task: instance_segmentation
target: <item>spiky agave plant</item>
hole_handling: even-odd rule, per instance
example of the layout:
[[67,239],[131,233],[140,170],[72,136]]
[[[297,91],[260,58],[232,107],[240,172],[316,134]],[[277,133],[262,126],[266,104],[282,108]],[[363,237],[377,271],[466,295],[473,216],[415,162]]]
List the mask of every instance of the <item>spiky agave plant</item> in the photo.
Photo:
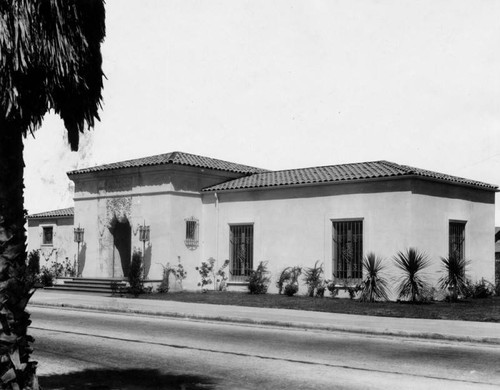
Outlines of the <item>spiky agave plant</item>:
[[452,255],[446,258],[441,257],[441,261],[443,273],[438,282],[440,287],[445,290],[450,288],[451,292],[451,300],[457,302],[459,294],[464,294],[467,288],[466,268],[470,262],[456,255]]
[[388,295],[388,283],[382,274],[385,267],[381,258],[376,256],[374,253],[368,253],[363,260],[363,268],[365,275],[362,284],[362,288],[359,300],[366,302],[373,302],[381,300],[389,300]]
[[428,286],[428,284],[425,280],[425,275],[422,271],[430,265],[430,261],[426,254],[420,252],[415,248],[410,248],[403,252],[399,252],[394,258],[395,263],[402,273],[400,277],[400,282],[398,288],[398,297],[404,299],[409,298],[411,302],[416,302],[422,290]]

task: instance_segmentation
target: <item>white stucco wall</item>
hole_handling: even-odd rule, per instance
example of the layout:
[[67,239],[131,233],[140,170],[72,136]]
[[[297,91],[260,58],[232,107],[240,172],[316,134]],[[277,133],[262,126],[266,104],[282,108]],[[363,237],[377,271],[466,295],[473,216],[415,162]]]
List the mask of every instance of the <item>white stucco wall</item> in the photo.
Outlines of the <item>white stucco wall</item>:
[[[414,246],[429,255],[433,266],[427,272],[429,281],[435,285],[439,277],[440,263],[439,257],[448,255],[448,225],[450,220],[466,220],[466,254],[471,260],[470,275],[474,280],[483,277],[492,280],[494,265],[494,249],[493,240],[494,214],[493,193],[473,200],[468,200],[471,190],[444,184],[446,191],[436,183],[411,180],[388,180],[353,184],[328,185],[297,188],[226,192],[217,193],[218,206],[212,193],[204,195],[204,218],[215,220],[216,232],[210,223],[205,224],[204,236],[208,239],[204,242],[203,256],[216,258],[220,264],[229,257],[229,225],[234,224],[254,224],[254,267],[261,261],[267,261],[272,278],[269,292],[276,292],[275,281],[282,269],[291,265],[312,267],[317,259],[324,264],[326,278],[332,276],[332,220],[362,219],[363,223],[363,253],[373,252],[386,260],[387,274],[394,278],[398,275],[391,259],[399,252]],[[453,187],[452,195],[447,187]]]
[[[28,218],[27,241],[27,249],[28,253],[37,249],[40,253],[40,267],[49,266],[54,262],[63,263],[67,258],[73,265],[76,259],[77,245],[74,241],[73,224],[73,217],[55,217],[51,218]],[[43,227],[53,227],[53,243],[50,245],[43,244]]]
[[85,247],[83,277],[124,277],[117,252],[113,247],[113,237],[109,229],[109,222],[114,213],[120,219],[128,220],[131,227],[131,248],[143,251],[143,245],[139,238],[139,226],[145,224],[150,227],[150,241],[146,243],[145,267],[148,279],[161,280],[164,265],[176,266],[180,262],[188,273],[188,278],[182,283],[185,289],[196,289],[199,278],[195,268],[201,262],[201,232],[199,232],[200,244],[196,246],[185,246],[186,219],[195,218],[202,224],[202,207],[200,189],[232,178],[236,174],[188,167],[169,167],[162,166],[85,174],[71,177],[75,182],[75,224],[85,228]]

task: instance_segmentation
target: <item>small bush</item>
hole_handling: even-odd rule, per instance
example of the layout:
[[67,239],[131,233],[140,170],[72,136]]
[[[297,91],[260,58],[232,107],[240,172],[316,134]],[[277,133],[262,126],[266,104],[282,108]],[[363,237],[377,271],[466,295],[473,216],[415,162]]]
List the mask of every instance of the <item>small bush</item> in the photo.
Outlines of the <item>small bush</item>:
[[142,255],[141,251],[134,250],[131,263],[129,270],[128,276],[129,286],[129,292],[136,297],[144,292],[144,271]]
[[475,283],[473,283],[469,280],[467,281],[466,296],[475,299],[482,299],[492,297],[495,293],[495,286],[483,278]]
[[[298,281],[302,271],[301,267],[296,266],[294,267],[287,267],[281,274],[285,273],[285,277],[283,277],[283,282],[285,295],[292,296],[297,293],[299,289],[299,285]],[[280,281],[278,279],[277,285],[278,289]]]
[[315,296],[321,298],[323,298],[325,293],[326,286],[324,284],[318,287],[317,287]]
[[51,268],[43,266],[41,271],[40,278],[40,283],[41,283],[43,287],[50,287],[54,285],[54,279],[56,278],[54,272]]
[[225,260],[222,266],[216,271],[215,268],[215,258],[209,258],[207,262],[202,262],[200,267],[194,268],[199,272],[201,280],[197,285],[201,287],[202,292],[207,292],[207,286],[214,283],[214,290],[219,290],[221,291],[226,289],[226,282],[228,278],[226,273],[226,269],[229,264],[229,260]]
[[32,250],[28,255],[28,261],[26,269],[26,279],[27,283],[31,286],[35,286],[40,283],[40,255],[38,250]]
[[161,282],[157,289],[157,293],[167,293],[170,289],[170,275],[173,275],[176,281],[180,284],[182,289],[182,281],[187,277],[187,273],[183,267],[179,262],[176,267],[171,267],[169,262],[166,266],[162,265],[163,269],[162,281]]
[[278,294],[282,294],[284,288],[286,283],[290,281],[291,275],[292,267],[285,267],[287,268],[283,269],[276,283],[276,287],[278,288]]
[[249,292],[251,294],[263,294],[267,293],[268,286],[270,279],[268,276],[269,273],[267,269],[267,262],[260,262],[256,270],[252,271],[247,279]]
[[[313,267],[305,268],[304,273],[304,281],[308,287],[308,292],[307,292],[310,297],[313,297],[316,291],[319,287],[323,285],[323,265],[318,265],[319,261],[316,261]],[[324,294],[324,289],[323,292]]]
[[288,296],[292,296],[296,294],[298,292],[298,288],[299,289],[297,284],[287,284],[284,288],[284,294]]
[[334,279],[330,280],[325,280],[326,289],[329,291],[332,298],[338,295],[339,290]]

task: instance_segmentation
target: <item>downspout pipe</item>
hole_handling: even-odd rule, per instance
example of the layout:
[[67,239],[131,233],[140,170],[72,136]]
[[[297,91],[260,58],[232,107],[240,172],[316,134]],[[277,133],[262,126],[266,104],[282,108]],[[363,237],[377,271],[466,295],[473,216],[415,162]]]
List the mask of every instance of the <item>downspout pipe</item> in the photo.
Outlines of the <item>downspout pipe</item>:
[[215,238],[216,242],[216,249],[215,247],[216,253],[216,260],[217,270],[219,267],[219,198],[217,192],[214,192],[215,203],[216,221],[216,228],[215,232],[216,236]]

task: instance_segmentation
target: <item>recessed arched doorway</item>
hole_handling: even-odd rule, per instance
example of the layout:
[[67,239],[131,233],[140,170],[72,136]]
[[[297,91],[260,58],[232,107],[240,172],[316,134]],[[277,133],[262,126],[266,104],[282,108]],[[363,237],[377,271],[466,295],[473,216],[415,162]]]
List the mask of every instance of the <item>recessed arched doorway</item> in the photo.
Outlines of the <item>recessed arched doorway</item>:
[[120,277],[122,276],[127,277],[129,272],[131,257],[131,246],[132,228],[127,218],[122,221],[114,219],[111,224],[110,231],[113,237],[113,268],[112,277]]

